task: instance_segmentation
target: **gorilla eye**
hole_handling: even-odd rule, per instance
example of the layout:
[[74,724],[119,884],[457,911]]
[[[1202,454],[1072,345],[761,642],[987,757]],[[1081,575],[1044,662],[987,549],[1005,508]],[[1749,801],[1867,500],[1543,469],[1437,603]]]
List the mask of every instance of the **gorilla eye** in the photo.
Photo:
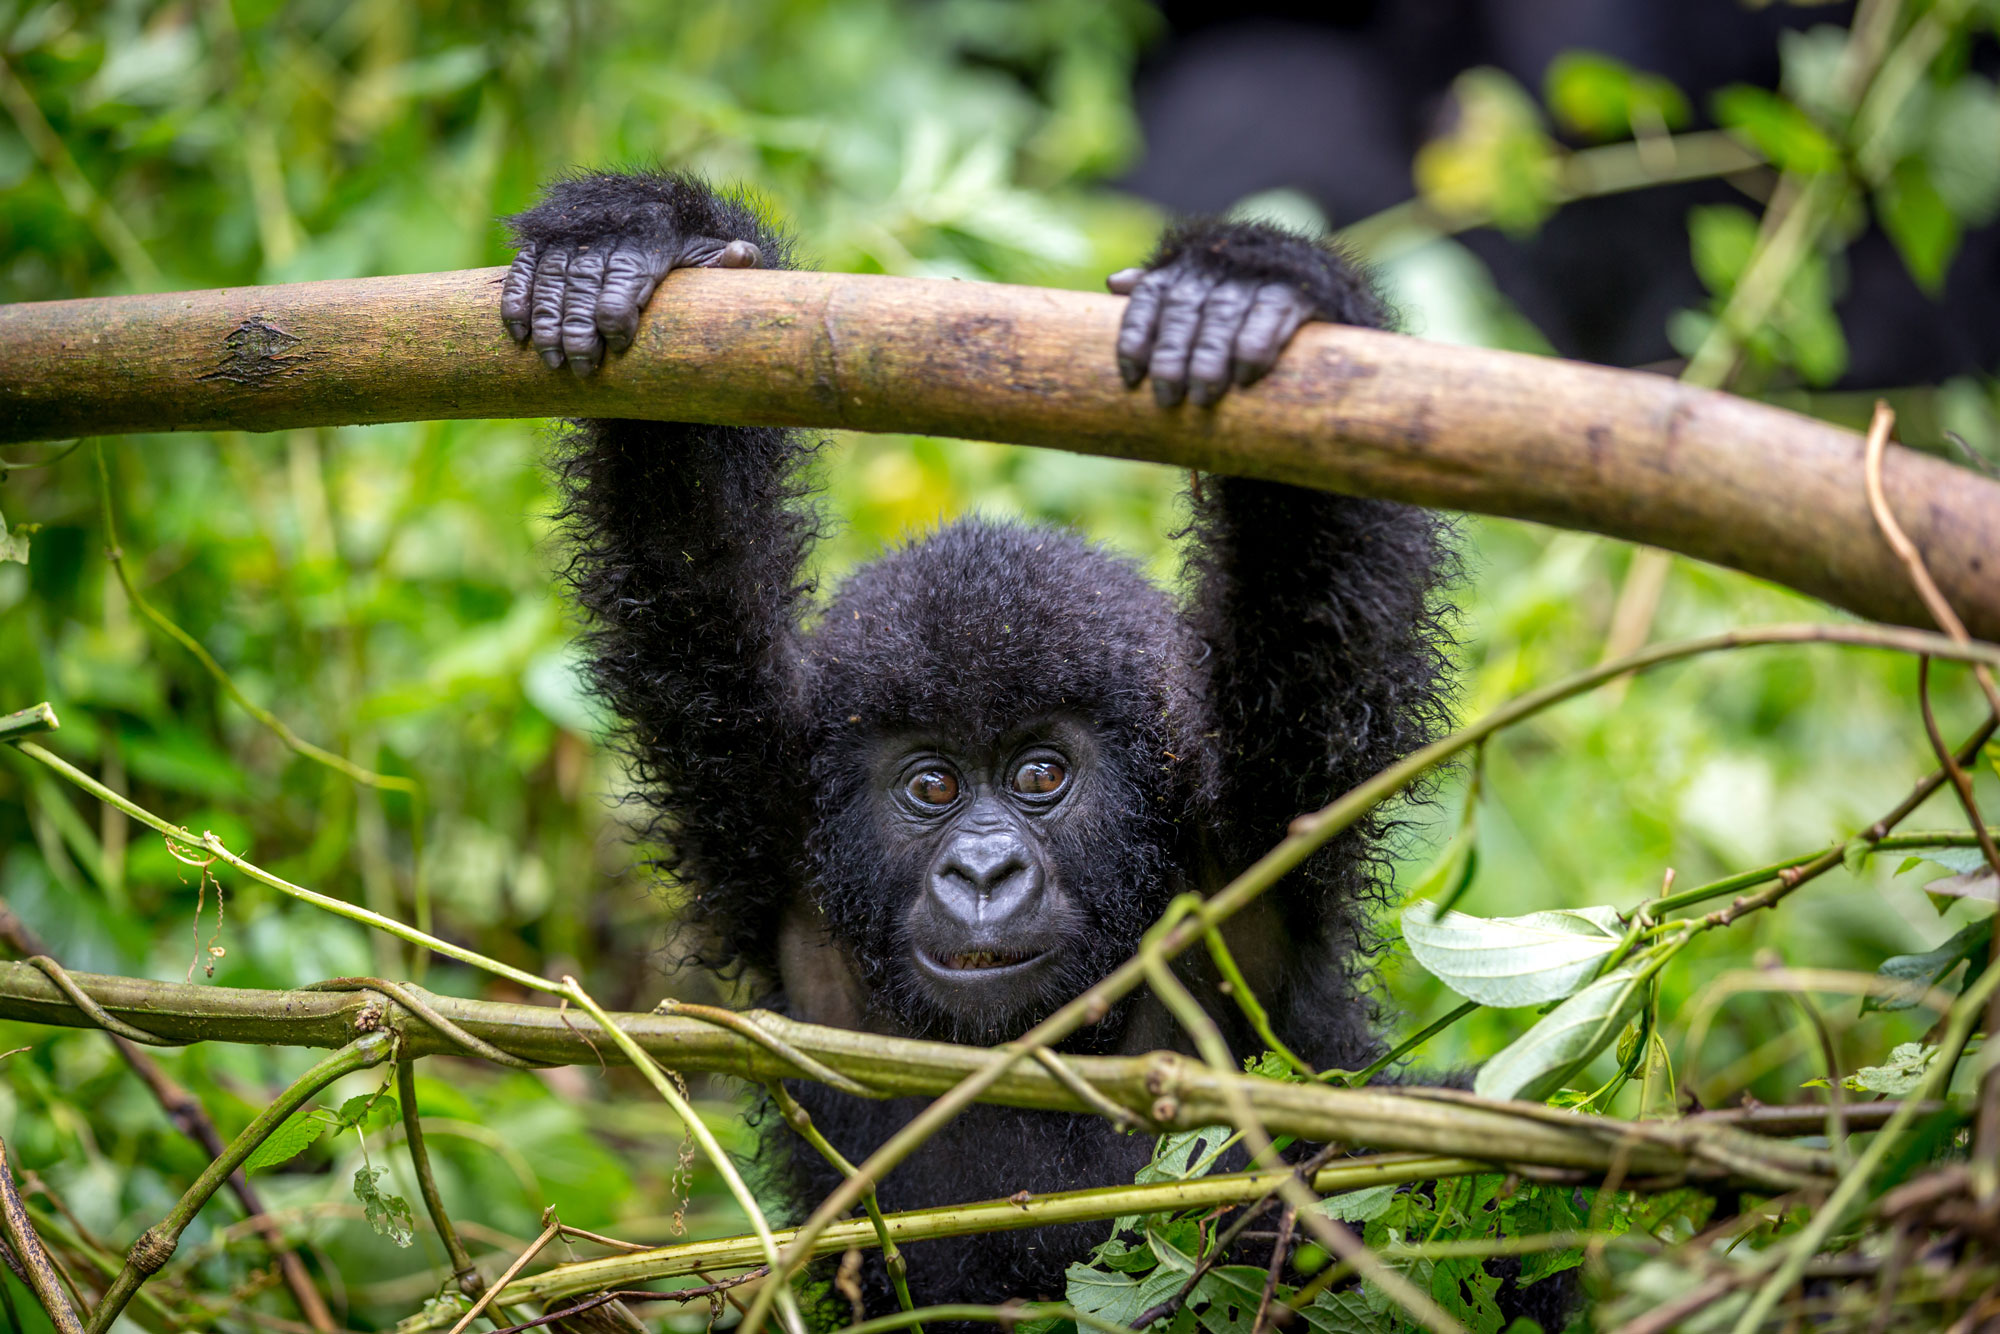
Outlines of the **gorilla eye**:
[[958,797],[959,787],[957,779],[949,772],[938,769],[927,769],[918,773],[909,780],[906,789],[912,798],[921,804],[938,807],[950,805]]
[[1022,764],[1015,774],[1011,783],[1017,792],[1033,796],[1049,795],[1059,790],[1066,781],[1067,775],[1062,763],[1047,759],[1038,759]]

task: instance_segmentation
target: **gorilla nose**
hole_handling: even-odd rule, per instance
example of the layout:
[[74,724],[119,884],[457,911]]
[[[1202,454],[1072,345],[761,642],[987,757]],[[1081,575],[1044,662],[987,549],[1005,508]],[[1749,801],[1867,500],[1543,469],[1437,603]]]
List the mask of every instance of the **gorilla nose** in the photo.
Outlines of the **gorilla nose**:
[[937,864],[929,888],[936,904],[953,921],[971,930],[996,928],[1032,911],[1042,898],[1043,869],[1019,836],[1009,831],[964,836],[954,841]]

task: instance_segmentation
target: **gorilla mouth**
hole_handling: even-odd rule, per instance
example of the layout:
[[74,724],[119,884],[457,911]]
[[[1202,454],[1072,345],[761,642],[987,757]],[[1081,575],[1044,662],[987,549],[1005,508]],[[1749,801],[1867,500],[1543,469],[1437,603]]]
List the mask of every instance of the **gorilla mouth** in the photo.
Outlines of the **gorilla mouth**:
[[941,969],[957,973],[987,973],[1012,969],[1031,962],[1040,957],[1039,952],[993,949],[982,949],[954,953],[930,952],[929,959]]

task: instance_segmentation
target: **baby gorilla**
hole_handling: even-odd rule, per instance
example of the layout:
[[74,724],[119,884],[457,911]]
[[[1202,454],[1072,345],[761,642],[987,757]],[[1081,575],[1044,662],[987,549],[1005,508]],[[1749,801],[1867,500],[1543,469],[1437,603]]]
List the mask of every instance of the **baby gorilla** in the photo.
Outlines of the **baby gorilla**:
[[[557,457],[568,500],[569,581],[587,615],[592,684],[623,720],[625,743],[707,964],[776,987],[769,1003],[798,1019],[892,1034],[991,1043],[1014,1037],[1125,959],[1174,894],[1215,889],[1285,834],[1287,825],[1435,735],[1445,717],[1445,638],[1433,596],[1450,558],[1441,521],[1417,509],[1254,480],[1209,477],[1190,487],[1184,603],[1151,584],[1131,563],[1060,529],[962,519],[881,556],[819,605],[800,572],[819,523],[800,478],[816,441],[786,430],[616,420],[579,422]],[[673,268],[785,266],[791,246],[743,201],[678,172],[572,177],[511,223],[521,250],[503,288],[502,315],[515,337],[582,374],[631,343],[642,307]],[[1200,221],[1169,229],[1149,265],[1112,276],[1112,290],[1130,297],[1115,354],[1128,386],[1150,378],[1161,411],[1197,412],[1266,372],[1305,319],[1383,326],[1386,312],[1367,283],[1337,252],[1263,224]],[[1366,902],[1382,877],[1379,821],[1349,831],[1229,925],[1225,936],[1284,1041],[1319,1066],[1359,1067],[1379,1051],[1366,987]],[[898,1210],[1128,1181],[1150,1148],[1094,1117],[976,1106],[879,1184],[883,1208]],[[1102,1223],[909,1245],[909,1280],[919,1303],[1061,1297],[1065,1269],[1105,1233]],[[857,1162],[910,1117],[918,1103],[866,1101],[802,1082],[795,1091],[834,1144]],[[1131,1053],[1186,1044],[1162,1006],[1142,992],[1064,1044],[1068,1051]],[[816,1156],[773,1129],[768,1157],[797,1202],[815,1201],[836,1179]],[[1178,966],[1242,1056],[1261,1047],[1203,960]],[[873,1306],[888,1304],[879,1263],[871,1257]]]

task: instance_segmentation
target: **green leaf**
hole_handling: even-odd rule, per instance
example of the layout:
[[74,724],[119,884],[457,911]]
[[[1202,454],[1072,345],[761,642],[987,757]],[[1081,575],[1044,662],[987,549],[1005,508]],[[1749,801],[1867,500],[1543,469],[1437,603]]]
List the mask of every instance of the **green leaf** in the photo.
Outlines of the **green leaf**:
[[1602,907],[1541,912],[1513,918],[1482,918],[1454,911],[1437,914],[1433,904],[1419,900],[1403,912],[1403,935],[1418,963],[1461,996],[1482,1004],[1503,1007],[1541,1004],[1572,994],[1621,943],[1623,931],[1614,908]]
[[1456,1257],[1438,1260],[1431,1274],[1430,1293],[1441,1307],[1474,1334],[1498,1334],[1505,1320],[1495,1297],[1502,1279],[1487,1272],[1478,1258]]
[[1936,1046],[1919,1042],[1906,1042],[1898,1045],[1892,1050],[1888,1064],[1863,1067],[1843,1081],[1848,1089],[1875,1093],[1893,1097],[1903,1097],[1915,1092],[1924,1080],[1931,1062],[1938,1050]]
[[407,1201],[399,1195],[381,1192],[380,1181],[388,1169],[364,1166],[356,1171],[353,1181],[354,1194],[363,1206],[367,1221],[378,1234],[388,1238],[399,1247],[409,1247],[412,1243],[414,1231],[413,1211]]
[[1668,79],[1637,71],[1612,57],[1589,51],[1569,51],[1559,54],[1549,65],[1544,78],[1544,97],[1557,122],[1564,128],[1591,139],[1607,140],[1680,127],[1688,122],[1691,110],[1684,94]]
[[1400,1188],[1394,1185],[1381,1185],[1343,1192],[1325,1197],[1319,1202],[1318,1211],[1327,1217],[1353,1223],[1366,1223],[1379,1217],[1394,1203]]
[[1626,966],[1577,992],[1482,1067],[1474,1082],[1475,1092],[1484,1097],[1541,1100],[1560,1089],[1572,1072],[1612,1042],[1628,1020],[1644,1003],[1647,986],[1637,970]]
[[1837,145],[1798,106],[1767,90],[1747,85],[1734,85],[1718,92],[1710,103],[1718,122],[1745,140],[1783,171],[1813,176],[1835,170],[1841,165]]
[[1944,277],[1959,245],[1962,233],[1959,221],[1933,183],[1929,173],[1921,162],[1905,161],[1875,193],[1875,212],[1884,230],[1894,244],[1910,275],[1925,292],[1935,297],[1942,291]]
[[1864,1013],[1871,1010],[1894,1011],[1914,1007],[1927,989],[1939,985],[1964,959],[1976,960],[1972,973],[1976,975],[1987,957],[1994,919],[1988,917],[1966,926],[1931,951],[1887,957],[1878,968],[1878,975],[1904,985],[1891,994],[1863,997],[1862,1008]]
[[1072,1264],[1066,1270],[1066,1301],[1079,1311],[1123,1325],[1131,1325],[1141,1313],[1175,1293],[1185,1281],[1184,1273],[1164,1267],[1142,1278],[1123,1273],[1106,1273],[1081,1264]]
[[329,1124],[319,1109],[308,1107],[293,1114],[256,1148],[243,1165],[243,1171],[250,1172],[276,1166],[290,1160],[318,1139]]
[[338,1129],[343,1132],[352,1129],[364,1134],[387,1127],[398,1119],[400,1111],[396,1098],[384,1092],[357,1095],[345,1101],[337,1114]]
[[1896,874],[1900,875],[1926,862],[1938,865],[1959,874],[1971,873],[1987,868],[1983,851],[1975,846],[1941,845],[1933,847],[1916,849],[1899,864]]
[[40,524],[24,524],[10,531],[7,526],[4,515],[0,515],[0,563],[14,562],[26,565],[29,560],[29,536],[40,529]]
[[1152,1160],[1134,1175],[1135,1184],[1147,1184],[1183,1180],[1204,1174],[1213,1167],[1213,1161],[1205,1162],[1234,1132],[1227,1126],[1206,1126],[1159,1136]]
[[2000,91],[1991,80],[1969,72],[1938,94],[1922,155],[1938,194],[1960,223],[1981,227],[2000,214],[2000,154],[1993,146],[2000,143]]
[[1518,235],[1532,232],[1555,207],[1560,183],[1559,147],[1544,133],[1537,105],[1511,76],[1495,68],[1476,68],[1460,74],[1452,84],[1450,125],[1447,132],[1425,143],[1417,152],[1411,171],[1424,202],[1449,218],[1490,220],[1504,231]]
[[1402,1326],[1395,1318],[1370,1306],[1362,1292],[1351,1289],[1335,1292],[1322,1292],[1299,1313],[1317,1334],[1390,1334]]
[[1688,221],[1693,265],[1706,288],[1719,298],[1726,298],[1735,286],[1754,251],[1758,229],[1758,221],[1746,210],[1733,205],[1708,205],[1690,209]]

